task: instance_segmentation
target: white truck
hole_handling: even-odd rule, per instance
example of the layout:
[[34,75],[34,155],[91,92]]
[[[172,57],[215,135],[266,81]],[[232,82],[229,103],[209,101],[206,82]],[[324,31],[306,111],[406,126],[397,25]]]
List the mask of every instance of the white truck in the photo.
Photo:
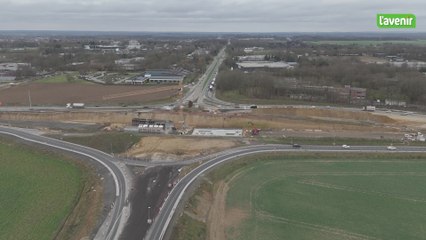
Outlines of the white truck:
[[366,111],[374,112],[376,109],[376,107],[374,106],[365,106],[363,110]]
[[85,108],[85,104],[83,103],[67,103],[66,106],[66,108],[73,109],[81,109]]

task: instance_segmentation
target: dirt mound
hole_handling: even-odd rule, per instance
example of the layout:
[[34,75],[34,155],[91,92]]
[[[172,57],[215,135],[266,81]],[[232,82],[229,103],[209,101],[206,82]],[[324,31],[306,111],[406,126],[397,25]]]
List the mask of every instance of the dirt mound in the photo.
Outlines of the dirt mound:
[[138,157],[145,157],[149,155],[156,156],[160,153],[162,157],[169,155],[180,156],[195,155],[211,153],[236,146],[238,144],[237,140],[226,139],[216,138],[213,139],[209,138],[187,137],[171,136],[151,136],[142,138],[140,142],[134,145],[127,153],[128,155]]

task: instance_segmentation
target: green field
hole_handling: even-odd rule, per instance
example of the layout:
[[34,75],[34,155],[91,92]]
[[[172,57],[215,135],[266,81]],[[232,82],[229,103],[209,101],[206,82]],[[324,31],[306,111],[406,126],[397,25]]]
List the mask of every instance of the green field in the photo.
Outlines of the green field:
[[35,82],[39,83],[80,83],[91,84],[93,83],[78,78],[78,73],[76,72],[71,72],[73,73],[68,73],[60,74],[43,78],[40,79]]
[[9,144],[0,140],[0,239],[4,240],[45,239],[50,239],[54,238],[66,218],[70,213],[79,196],[80,191],[83,184],[81,178],[83,173],[79,168],[55,155],[41,152],[19,146],[15,144]]
[[109,153],[123,153],[135,144],[141,140],[141,135],[139,134],[120,132],[110,132],[106,133],[101,133],[88,136],[68,136],[62,137],[62,140],[78,144],[83,145],[103,151]]
[[404,44],[419,45],[421,46],[426,45],[426,40],[422,39],[419,39],[415,40],[328,40],[310,41],[306,41],[306,43],[317,45],[325,44],[334,45],[359,45],[366,46],[371,45],[392,44]]
[[193,219],[185,214],[183,214],[178,223],[174,228],[174,230],[171,239],[174,240],[191,240],[195,239],[204,240],[206,233],[206,228],[205,224]]
[[310,157],[286,156],[259,157],[254,161],[230,164],[214,172],[213,179],[236,177],[231,181],[226,201],[227,212],[233,209],[239,209],[247,212],[247,217],[238,224],[226,229],[228,239],[252,240],[257,239],[328,239],[426,239],[426,185],[422,184],[426,181],[426,157],[411,160],[406,157],[396,155],[372,156],[332,156],[320,157],[312,154]]

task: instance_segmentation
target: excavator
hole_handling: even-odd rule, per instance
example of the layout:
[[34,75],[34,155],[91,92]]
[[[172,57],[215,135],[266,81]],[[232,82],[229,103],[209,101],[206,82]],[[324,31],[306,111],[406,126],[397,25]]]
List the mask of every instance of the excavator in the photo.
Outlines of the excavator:
[[255,127],[254,123],[252,122],[248,122],[249,128],[251,135],[251,136],[255,136],[259,135],[259,134],[261,130],[261,129]]

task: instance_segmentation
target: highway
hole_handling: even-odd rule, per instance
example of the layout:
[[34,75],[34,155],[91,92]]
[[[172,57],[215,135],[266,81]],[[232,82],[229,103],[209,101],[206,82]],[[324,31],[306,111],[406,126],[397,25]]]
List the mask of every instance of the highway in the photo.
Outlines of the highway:
[[225,58],[225,47],[219,51],[218,55],[216,55],[211,64],[207,68],[205,72],[200,78],[198,82],[193,86],[181,100],[179,105],[185,104],[186,102],[191,101],[200,106],[204,106],[204,99],[207,94],[209,85],[217,72],[218,72],[220,66],[222,62]]
[[88,158],[100,164],[107,169],[113,178],[115,191],[112,192],[113,196],[111,196],[114,200],[112,209],[106,218],[95,237],[95,239],[104,240],[117,239],[119,235],[118,227],[120,224],[121,217],[126,201],[126,194],[127,188],[124,174],[116,164],[114,158],[110,155],[95,149],[59,140],[39,135],[30,130],[0,126],[0,134],[6,135],[18,138],[25,141],[38,144],[68,152],[74,153]]
[[386,146],[353,146],[349,149],[344,149],[339,146],[317,146],[309,145],[303,146],[299,149],[296,149],[289,145],[253,145],[229,150],[216,154],[212,158],[193,170],[179,181],[170,193],[157,217],[155,218],[153,223],[145,238],[149,240],[163,240],[168,229],[172,227],[170,223],[186,191],[193,182],[209,170],[210,170],[225,162],[237,159],[244,156],[260,153],[275,152],[338,152],[381,153],[426,153],[426,147],[399,147],[393,151],[387,150]]

